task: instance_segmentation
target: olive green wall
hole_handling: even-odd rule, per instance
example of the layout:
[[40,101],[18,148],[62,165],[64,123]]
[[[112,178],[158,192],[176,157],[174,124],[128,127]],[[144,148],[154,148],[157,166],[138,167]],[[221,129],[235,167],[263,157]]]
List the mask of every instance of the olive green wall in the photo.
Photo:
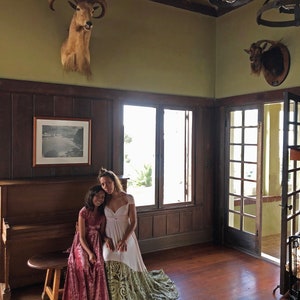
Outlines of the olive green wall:
[[[280,207],[281,201],[266,202],[263,202],[262,211],[262,237],[279,234],[281,231],[281,222],[278,220],[281,220],[281,211]],[[256,233],[256,228],[253,219],[247,218],[246,217],[244,226],[244,230],[252,233]],[[255,215],[256,205],[247,205],[247,212],[251,214]],[[240,220],[236,213],[234,221],[234,228],[240,228]]]
[[[260,1],[256,0],[249,4],[223,16],[217,19],[216,34],[216,93],[215,91],[216,98],[226,97],[236,95],[247,94],[284,88],[298,86],[300,85],[300,56],[297,54],[300,53],[300,27],[278,28],[273,28],[257,25],[256,20],[256,16],[257,12],[264,2],[264,0]],[[267,83],[262,75],[258,76],[251,74],[249,56],[243,49],[249,48],[251,43],[262,39],[281,40],[288,47],[291,57],[291,64],[290,71],[286,79],[282,84],[275,88],[271,86]]]
[[[66,0],[55,0],[55,13],[49,9],[47,0],[27,0],[16,3],[9,1],[2,3],[0,14],[1,36],[0,57],[0,77],[4,78],[118,89],[204,97],[219,98],[297,86],[300,86],[300,57],[296,55],[300,52],[299,28],[272,28],[256,25],[256,13],[264,1],[256,1],[218,18],[210,17],[146,0],[116,0],[108,1],[107,15],[102,19],[95,20],[90,47],[93,78],[88,80],[80,74],[63,72],[60,62],[60,47],[67,34],[68,25],[73,13]],[[275,88],[267,84],[263,77],[251,74],[250,69],[249,57],[244,51],[251,43],[261,39],[281,40],[288,46],[291,56],[291,67],[287,78],[281,85]]]
[[1,4],[0,17],[1,35],[0,58],[0,78],[15,79],[86,86],[183,95],[214,97],[215,63],[215,18],[160,4],[147,0],[108,0],[107,14],[103,19],[95,20],[90,46],[93,77],[89,82],[84,76],[74,73],[64,73],[60,64],[60,47],[67,34],[67,30],[73,13],[66,0],[56,0],[54,4],[56,11],[52,12],[49,8],[47,0],[28,0],[15,2],[11,1],[5,1]]

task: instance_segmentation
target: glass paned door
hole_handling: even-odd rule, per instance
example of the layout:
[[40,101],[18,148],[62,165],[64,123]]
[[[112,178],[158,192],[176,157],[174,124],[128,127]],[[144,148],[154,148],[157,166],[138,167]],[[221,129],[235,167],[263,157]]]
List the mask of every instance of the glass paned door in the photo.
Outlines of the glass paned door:
[[225,242],[239,248],[245,249],[246,251],[258,254],[260,250],[260,237],[261,199],[261,139],[261,114],[258,106],[249,108],[234,110],[230,110],[227,115],[227,129],[228,153],[226,153],[226,164],[228,167],[227,194],[227,220],[225,228]]
[[288,263],[288,246],[287,241],[289,236],[299,234],[300,230],[299,218],[300,216],[300,96],[289,93],[285,93],[284,98],[284,106],[283,151],[282,182],[282,213],[281,236],[280,276],[280,291],[282,295],[288,290],[288,286],[286,266]]

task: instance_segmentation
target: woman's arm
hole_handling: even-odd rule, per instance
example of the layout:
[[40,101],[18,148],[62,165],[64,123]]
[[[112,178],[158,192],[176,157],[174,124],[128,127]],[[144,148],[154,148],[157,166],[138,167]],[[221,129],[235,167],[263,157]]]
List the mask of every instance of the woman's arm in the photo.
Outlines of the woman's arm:
[[105,217],[103,222],[101,224],[100,228],[100,232],[102,240],[103,241],[104,241],[107,247],[112,251],[114,251],[114,247],[112,239],[106,236],[105,227],[106,229],[106,217]]
[[122,251],[127,251],[127,241],[135,229],[137,224],[137,215],[133,197],[130,195],[128,195],[126,196],[131,198],[129,201],[129,209],[128,216],[130,221],[127,228],[121,241],[118,242],[118,246],[117,250]]
[[82,248],[86,251],[89,257],[89,261],[92,263],[94,263],[96,262],[96,258],[94,254],[90,249],[87,243],[85,234],[85,221],[82,216],[79,215],[78,219],[79,237]]

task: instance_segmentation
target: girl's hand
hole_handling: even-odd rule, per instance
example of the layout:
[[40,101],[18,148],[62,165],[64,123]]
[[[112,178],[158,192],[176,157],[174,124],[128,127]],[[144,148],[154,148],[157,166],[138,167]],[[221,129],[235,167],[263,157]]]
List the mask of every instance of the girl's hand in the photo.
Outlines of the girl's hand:
[[96,262],[96,258],[94,254],[92,252],[89,256],[89,259],[90,263],[94,264]]
[[108,248],[112,251],[114,251],[115,250],[113,242],[111,238],[106,237],[105,239],[105,243]]
[[126,241],[121,240],[120,242],[119,240],[117,247],[117,251],[124,252],[128,251],[127,250],[127,245]]

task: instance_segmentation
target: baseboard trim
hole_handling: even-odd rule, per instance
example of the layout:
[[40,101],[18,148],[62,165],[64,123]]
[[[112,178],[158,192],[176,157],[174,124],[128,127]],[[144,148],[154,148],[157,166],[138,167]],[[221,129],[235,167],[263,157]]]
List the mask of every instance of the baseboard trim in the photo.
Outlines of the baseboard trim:
[[143,240],[139,240],[140,249],[142,253],[149,253],[164,250],[181,247],[196,244],[210,242],[213,240],[213,235],[211,229],[206,231],[201,231],[185,233],[180,234],[176,235],[160,237],[151,239]]

